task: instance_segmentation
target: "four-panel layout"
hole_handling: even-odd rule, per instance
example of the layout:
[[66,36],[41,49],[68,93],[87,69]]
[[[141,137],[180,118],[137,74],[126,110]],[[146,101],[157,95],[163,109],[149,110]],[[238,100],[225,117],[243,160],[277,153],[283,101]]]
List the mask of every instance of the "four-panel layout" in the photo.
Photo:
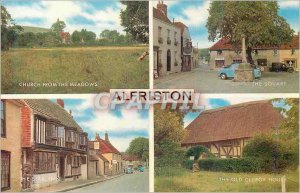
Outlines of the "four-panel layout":
[[[160,1],[56,1],[32,0],[24,2],[3,0],[1,8],[1,191],[19,192],[23,191],[52,192],[68,191],[105,192],[266,192],[299,192],[299,4],[298,0],[256,1],[172,0]],[[184,101],[167,105],[162,102],[147,104],[146,96],[172,92],[170,99],[193,90],[188,110],[184,109]],[[131,97],[140,94],[142,89],[145,101],[140,104],[123,98],[118,94],[132,93]]]

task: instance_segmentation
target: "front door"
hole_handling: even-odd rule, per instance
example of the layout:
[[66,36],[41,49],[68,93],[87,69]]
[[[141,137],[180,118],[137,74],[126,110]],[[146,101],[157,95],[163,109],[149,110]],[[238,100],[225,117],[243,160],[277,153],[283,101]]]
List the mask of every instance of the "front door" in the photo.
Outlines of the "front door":
[[63,180],[65,175],[64,171],[65,173],[65,156],[61,155],[60,158],[60,160],[59,165],[60,163],[59,168],[59,176],[61,180]]
[[169,49],[167,52],[167,70],[168,72],[171,71],[171,53]]

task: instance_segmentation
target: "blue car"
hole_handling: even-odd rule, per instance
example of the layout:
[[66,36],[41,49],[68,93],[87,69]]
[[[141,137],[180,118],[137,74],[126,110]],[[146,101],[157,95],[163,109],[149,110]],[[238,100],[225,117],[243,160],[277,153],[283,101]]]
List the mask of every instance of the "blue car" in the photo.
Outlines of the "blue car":
[[[235,69],[237,69],[240,64],[241,63],[233,63],[231,64],[220,69],[219,69],[218,73],[218,77],[219,77],[223,80],[230,79],[235,77]],[[261,71],[259,69],[255,68],[253,68],[254,77],[256,78],[260,78],[261,76]]]
[[138,168],[139,173],[140,172],[144,172],[145,168],[143,165],[139,165]]

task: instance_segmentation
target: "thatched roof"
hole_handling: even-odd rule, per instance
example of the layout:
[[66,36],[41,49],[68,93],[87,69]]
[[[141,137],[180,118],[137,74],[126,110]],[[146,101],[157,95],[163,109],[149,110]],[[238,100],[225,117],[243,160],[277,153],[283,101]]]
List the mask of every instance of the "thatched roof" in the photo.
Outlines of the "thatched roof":
[[186,127],[187,133],[186,138],[182,141],[182,145],[186,145],[226,140],[233,139],[248,138],[253,136],[258,133],[265,133],[270,131],[278,126],[281,122],[283,118],[279,111],[274,108],[270,101],[255,101],[257,102],[252,102],[234,105],[217,109],[209,110],[205,111],[198,116],[191,124]]

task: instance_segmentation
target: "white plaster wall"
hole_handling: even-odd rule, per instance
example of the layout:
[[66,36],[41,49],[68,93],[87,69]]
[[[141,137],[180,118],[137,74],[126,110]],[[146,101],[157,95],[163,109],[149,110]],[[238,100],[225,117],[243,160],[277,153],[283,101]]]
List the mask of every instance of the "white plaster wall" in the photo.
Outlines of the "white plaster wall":
[[[162,50],[161,59],[162,63],[162,67],[160,71],[160,75],[166,75],[170,73],[174,73],[182,71],[181,70],[181,58],[180,54],[181,50],[181,43],[180,41],[181,37],[180,29],[178,28],[174,25],[161,21],[155,18],[153,20],[153,45],[155,46],[159,46],[159,50]],[[170,50],[171,54],[171,71],[167,72],[167,50]],[[163,42],[162,44],[158,42],[158,29],[159,25],[162,29],[161,33],[161,37],[163,38]],[[170,30],[170,34],[171,44],[167,44],[168,33],[168,29]],[[175,38],[175,31],[177,32],[176,39],[178,43],[176,47],[174,44]],[[178,65],[176,67],[175,65],[175,61],[177,60]],[[177,52],[176,57],[175,55],[175,51]]]

